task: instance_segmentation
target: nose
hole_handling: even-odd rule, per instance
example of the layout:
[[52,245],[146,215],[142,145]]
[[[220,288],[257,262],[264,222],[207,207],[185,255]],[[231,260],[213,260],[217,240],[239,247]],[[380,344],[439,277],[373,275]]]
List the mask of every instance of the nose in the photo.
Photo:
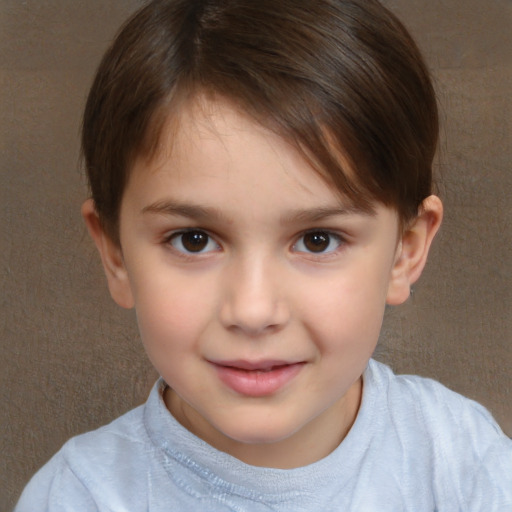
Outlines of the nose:
[[252,337],[277,331],[286,325],[290,316],[290,310],[285,295],[285,287],[277,265],[272,265],[269,258],[262,257],[248,258],[229,267],[225,272],[223,299],[221,306],[220,316],[221,322],[227,329],[239,331]]

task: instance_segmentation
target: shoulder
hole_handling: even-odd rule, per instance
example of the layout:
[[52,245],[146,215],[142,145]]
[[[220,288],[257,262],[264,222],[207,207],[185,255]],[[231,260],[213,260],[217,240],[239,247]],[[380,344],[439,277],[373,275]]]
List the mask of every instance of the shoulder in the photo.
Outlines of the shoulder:
[[119,476],[129,468],[134,466],[133,462],[137,460],[140,466],[151,451],[151,443],[146,430],[144,420],[144,414],[145,406],[140,406],[118,418],[111,423],[96,430],[80,435],[69,440],[60,451],[64,464],[72,470],[76,476],[92,485],[93,479],[100,481],[106,476],[111,481],[113,475]]
[[144,406],[140,406],[117,419],[110,424],[95,430],[70,439],[52,459],[36,473],[24,490],[14,512],[22,512],[80,510],[84,512],[106,510],[105,505],[115,508],[116,501],[121,494],[124,499],[141,499],[138,483],[141,471],[145,466],[151,450],[151,445],[144,426]]
[[[403,457],[410,468],[425,468],[424,477],[428,474],[438,497],[444,501],[456,499],[456,504],[463,504],[466,510],[503,510],[494,504],[512,506],[512,441],[502,431],[490,413],[478,403],[450,390],[434,380],[408,375],[396,375],[386,366],[371,360],[365,377],[377,399],[387,440],[394,446],[408,452]],[[393,453],[387,453],[390,459],[394,458]]]
[[[98,511],[94,501],[81,481],[74,475],[72,470],[66,463],[61,450],[44,466],[34,476],[25,488],[13,512],[58,511],[66,510],[66,505],[76,504],[77,509],[87,512]],[[66,498],[62,499],[65,494]]]
[[372,386],[376,386],[386,398],[389,414],[397,418],[401,417],[405,421],[415,423],[423,430],[439,436],[443,434],[450,435],[451,431],[459,436],[465,433],[471,434],[478,446],[482,445],[486,439],[505,438],[504,434],[487,409],[478,403],[463,396],[451,390],[434,380],[413,375],[395,375],[389,367],[375,361],[371,361],[369,367],[369,376]]

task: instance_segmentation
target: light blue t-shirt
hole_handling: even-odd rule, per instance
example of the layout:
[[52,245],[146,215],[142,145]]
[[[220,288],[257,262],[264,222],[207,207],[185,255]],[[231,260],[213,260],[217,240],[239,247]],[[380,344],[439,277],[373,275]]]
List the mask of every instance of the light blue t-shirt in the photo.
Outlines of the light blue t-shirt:
[[291,512],[367,511],[390,512],[512,512],[512,440],[506,437],[484,408],[433,381],[412,376],[395,376],[389,368],[371,360],[364,375],[364,389],[361,407],[352,429],[337,449],[324,459],[305,467],[288,470],[271,469],[251,466],[215,449],[192,434],[179,424],[166,409],[162,399],[163,382],[159,381],[152,391],[147,402],[103,428],[71,439],[33,478],[23,493],[15,512],[109,511],[146,512],[196,511],[201,512],[268,511]]

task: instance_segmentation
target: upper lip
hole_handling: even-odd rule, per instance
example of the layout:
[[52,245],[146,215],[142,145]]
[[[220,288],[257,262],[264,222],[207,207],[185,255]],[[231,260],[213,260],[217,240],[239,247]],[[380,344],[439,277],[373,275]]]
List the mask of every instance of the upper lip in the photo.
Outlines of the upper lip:
[[273,368],[281,367],[300,363],[300,361],[294,362],[287,361],[283,360],[261,360],[257,361],[239,360],[222,360],[220,361],[211,361],[214,365],[225,367],[249,371],[257,371],[255,370],[266,371],[270,370]]

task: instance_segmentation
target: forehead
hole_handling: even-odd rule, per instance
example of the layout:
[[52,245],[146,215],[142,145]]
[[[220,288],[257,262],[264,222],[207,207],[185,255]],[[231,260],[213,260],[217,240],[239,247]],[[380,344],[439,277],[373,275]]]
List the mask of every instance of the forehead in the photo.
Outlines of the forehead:
[[178,116],[170,116],[163,127],[156,150],[150,158],[139,158],[132,169],[128,188],[140,187],[143,183],[158,183],[161,193],[193,194],[197,197],[211,197],[228,187],[231,199],[243,197],[249,191],[257,192],[268,201],[273,200],[283,203],[288,200],[327,202],[332,205],[343,203],[346,208],[358,209],[348,199],[341,196],[335,186],[317,172],[302,151],[272,130],[257,122],[242,110],[229,101],[200,98],[185,105]]
[[[360,206],[346,196],[315,163],[315,159],[298,144],[293,143],[273,129],[247,113],[243,108],[224,98],[209,99],[203,95],[195,95],[168,116],[159,134],[158,143],[150,154],[136,159],[130,173],[129,181],[154,178],[173,182],[181,187],[195,187],[197,192],[214,191],[208,186],[223,178],[226,185],[232,187],[236,184],[246,184],[251,178],[258,190],[268,187],[271,197],[277,186],[285,198],[300,189],[304,195],[312,195],[319,199],[329,197],[329,201],[343,204],[345,208],[373,213],[373,207],[366,204]],[[341,151],[335,151],[343,171],[351,180],[354,174]]]

